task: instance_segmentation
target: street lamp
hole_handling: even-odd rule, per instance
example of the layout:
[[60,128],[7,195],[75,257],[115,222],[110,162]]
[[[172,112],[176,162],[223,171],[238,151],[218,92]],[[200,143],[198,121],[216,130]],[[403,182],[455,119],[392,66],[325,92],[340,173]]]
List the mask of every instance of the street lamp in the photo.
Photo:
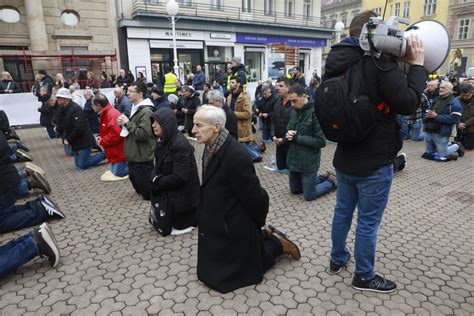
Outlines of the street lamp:
[[343,22],[340,21],[335,24],[336,36],[336,43],[338,43],[340,42],[341,32],[344,28],[345,26]]
[[171,18],[172,32],[173,45],[174,63],[173,70],[174,68],[174,72],[179,78],[179,68],[178,63],[177,46],[176,42],[175,23],[175,18],[179,11],[179,7],[178,3],[173,0],[171,0],[167,3],[166,8],[166,10],[168,14]]

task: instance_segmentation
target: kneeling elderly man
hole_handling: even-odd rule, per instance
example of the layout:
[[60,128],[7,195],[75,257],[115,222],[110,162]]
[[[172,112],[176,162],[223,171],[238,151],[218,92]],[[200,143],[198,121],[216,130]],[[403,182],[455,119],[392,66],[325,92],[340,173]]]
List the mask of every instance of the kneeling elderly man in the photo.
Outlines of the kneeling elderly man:
[[202,167],[203,172],[198,217],[199,225],[197,273],[200,280],[213,289],[225,293],[250,285],[256,284],[262,281],[264,273],[273,266],[277,257],[283,254],[288,254],[298,261],[301,256],[298,247],[283,234],[272,226],[264,227],[269,205],[268,193],[261,187],[251,159],[244,148],[225,130],[226,114],[221,108],[206,105],[199,108],[193,119],[194,126],[192,131],[199,143],[205,144]]

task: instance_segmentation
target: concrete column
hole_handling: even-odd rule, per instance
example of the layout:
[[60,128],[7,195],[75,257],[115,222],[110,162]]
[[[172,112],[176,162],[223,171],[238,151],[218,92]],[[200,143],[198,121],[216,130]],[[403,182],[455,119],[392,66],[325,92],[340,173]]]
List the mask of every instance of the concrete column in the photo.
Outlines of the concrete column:
[[47,37],[43,11],[42,4],[42,0],[24,0],[26,12],[30,38],[30,47],[31,51],[48,51],[48,41]]

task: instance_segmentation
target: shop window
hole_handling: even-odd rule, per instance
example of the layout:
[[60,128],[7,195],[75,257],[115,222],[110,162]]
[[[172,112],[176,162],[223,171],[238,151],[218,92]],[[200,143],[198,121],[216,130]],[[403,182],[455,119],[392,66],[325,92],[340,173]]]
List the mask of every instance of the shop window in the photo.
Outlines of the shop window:
[[78,24],[79,24],[80,19],[79,15],[76,11],[70,10],[66,10],[62,12],[61,16],[61,20],[63,23],[64,24],[68,26],[75,26]]
[[210,61],[220,61],[224,62],[225,60],[225,47],[219,46],[209,46],[207,47],[208,59]]
[[0,9],[0,19],[2,22],[9,23],[18,23],[20,20],[20,14],[18,10],[16,8],[12,7],[3,7],[1,8]]
[[245,55],[245,59],[244,63],[245,63],[249,78],[249,82],[256,82],[260,80],[262,80],[261,70],[262,66],[262,53],[260,52],[246,52]]

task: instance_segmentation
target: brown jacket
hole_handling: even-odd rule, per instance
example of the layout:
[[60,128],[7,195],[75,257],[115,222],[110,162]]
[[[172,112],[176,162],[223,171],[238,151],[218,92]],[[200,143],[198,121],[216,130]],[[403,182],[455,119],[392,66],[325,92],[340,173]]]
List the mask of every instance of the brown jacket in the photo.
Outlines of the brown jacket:
[[[253,141],[252,124],[251,126],[252,114],[252,107],[250,98],[249,94],[244,90],[238,97],[235,106],[234,111],[237,119],[238,135],[238,142],[249,142]],[[232,99],[232,94],[229,94],[227,98],[227,104],[231,105]]]

